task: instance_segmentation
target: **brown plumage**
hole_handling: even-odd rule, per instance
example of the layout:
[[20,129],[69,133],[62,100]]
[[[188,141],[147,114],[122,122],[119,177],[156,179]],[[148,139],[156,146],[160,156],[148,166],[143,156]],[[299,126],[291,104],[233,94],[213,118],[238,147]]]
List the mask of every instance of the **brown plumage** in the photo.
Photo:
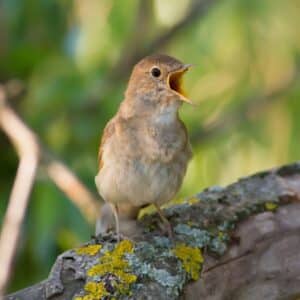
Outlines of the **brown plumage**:
[[118,111],[105,127],[99,151],[99,171],[95,179],[98,190],[101,195],[112,207],[116,223],[117,232],[119,235],[118,214],[118,206],[129,214],[133,211],[137,215],[138,208],[148,204],[154,204],[163,220],[166,224],[170,235],[171,233],[170,225],[160,209],[161,205],[171,200],[180,188],[188,163],[192,155],[187,132],[185,126],[178,116],[178,110],[183,101],[191,103],[183,94],[181,82],[182,76],[188,69],[190,65],[185,65],[176,59],[166,55],[152,55],[141,60],[133,69],[123,101],[120,106]]

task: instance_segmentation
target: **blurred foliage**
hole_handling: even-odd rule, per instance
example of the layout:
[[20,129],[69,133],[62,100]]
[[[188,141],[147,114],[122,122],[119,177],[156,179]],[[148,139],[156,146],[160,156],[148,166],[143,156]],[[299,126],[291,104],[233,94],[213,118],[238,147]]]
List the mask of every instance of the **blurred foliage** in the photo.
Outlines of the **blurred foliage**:
[[[105,0],[1,0],[0,5],[0,82],[6,82],[12,79],[20,79],[26,88],[25,95],[12,100],[12,104],[22,117],[38,134],[45,145],[65,162],[95,194],[94,177],[97,171],[97,149],[102,131],[106,123],[114,114],[122,98],[127,78],[133,63],[143,54],[147,54],[152,45],[156,46],[155,51],[167,53],[195,66],[186,76],[186,89],[191,99],[198,103],[196,107],[184,106],[181,114],[191,134],[195,154],[179,197],[191,195],[207,186],[226,184],[253,172],[299,159],[300,143],[300,82],[299,78],[300,22],[300,2],[296,0],[243,0],[203,1],[211,4],[204,14],[194,14],[201,1],[181,0],[176,2],[165,0],[148,1],[128,0],[119,1]],[[20,242],[17,262],[10,290],[16,290],[46,277],[55,258],[59,253],[88,239],[93,231],[73,205],[40,170],[32,195]],[[0,219],[3,215],[18,163],[16,154],[6,137],[1,132],[0,139],[0,209]],[[155,38],[170,32],[161,42]]]

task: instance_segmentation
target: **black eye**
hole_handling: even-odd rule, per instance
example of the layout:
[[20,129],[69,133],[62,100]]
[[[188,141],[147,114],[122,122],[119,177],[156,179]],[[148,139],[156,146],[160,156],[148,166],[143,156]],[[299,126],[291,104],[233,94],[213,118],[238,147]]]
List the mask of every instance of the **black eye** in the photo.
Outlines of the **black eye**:
[[159,77],[161,74],[161,72],[159,68],[155,67],[154,66],[151,70],[151,73],[153,77]]

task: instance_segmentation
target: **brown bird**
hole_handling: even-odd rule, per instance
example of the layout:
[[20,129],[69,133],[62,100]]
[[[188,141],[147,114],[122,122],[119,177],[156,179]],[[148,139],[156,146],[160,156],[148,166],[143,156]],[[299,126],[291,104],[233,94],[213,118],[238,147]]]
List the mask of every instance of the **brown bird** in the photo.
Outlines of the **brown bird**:
[[166,225],[170,237],[172,233],[171,226],[161,210],[160,206],[171,200],[177,193],[182,183],[192,153],[185,124],[179,119],[178,110],[183,102],[193,103],[184,94],[182,87],[182,75],[188,70],[191,65],[184,64],[175,58],[165,55],[153,55],[145,58],[135,65],[130,78],[123,102],[122,102],[116,115],[109,121],[104,130],[99,151],[99,171],[95,179],[98,190],[103,199],[110,204],[115,219],[116,231],[119,239],[119,225],[118,210],[127,215],[136,215],[139,208],[152,203],[156,208],[162,220]]

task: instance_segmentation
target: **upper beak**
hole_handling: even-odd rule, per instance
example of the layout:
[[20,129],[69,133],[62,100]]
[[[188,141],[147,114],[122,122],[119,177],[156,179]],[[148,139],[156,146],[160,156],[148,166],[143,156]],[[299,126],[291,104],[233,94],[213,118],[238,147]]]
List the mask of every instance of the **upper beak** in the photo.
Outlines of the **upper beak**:
[[183,64],[183,68],[186,72],[189,68],[193,67],[193,64],[185,64],[184,66]]
[[182,77],[185,72],[188,71],[189,68],[193,66],[192,64],[186,64],[181,67],[180,68],[170,72],[169,76],[168,77],[168,82],[169,86],[173,91],[177,93],[180,98],[181,101],[186,102],[190,104],[194,104],[191,100],[186,97],[184,92],[182,88]]

